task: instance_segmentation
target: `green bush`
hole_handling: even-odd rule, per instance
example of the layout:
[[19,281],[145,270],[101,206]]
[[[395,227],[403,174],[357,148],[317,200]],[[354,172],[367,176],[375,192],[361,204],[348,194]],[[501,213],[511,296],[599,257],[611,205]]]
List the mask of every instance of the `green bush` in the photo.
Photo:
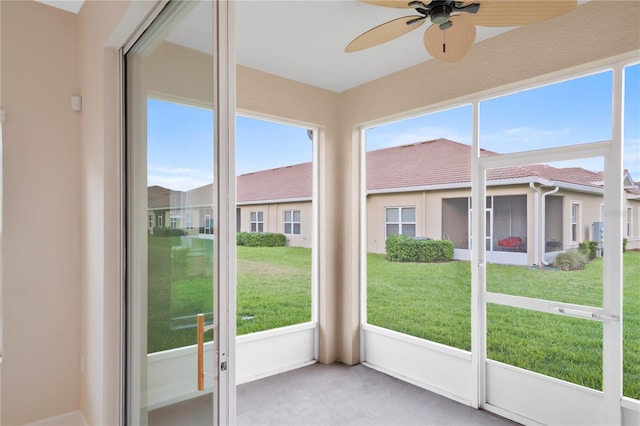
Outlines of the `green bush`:
[[586,256],[590,260],[596,259],[598,247],[598,242],[593,240],[588,240],[590,241],[586,241],[579,244],[579,248],[578,250]]
[[257,233],[239,232],[237,235],[237,245],[241,246],[256,247],[276,247],[285,246],[286,238],[284,234],[276,233]]
[[452,260],[454,252],[453,243],[447,240],[422,240],[413,238],[403,235],[396,235],[387,238],[385,245],[386,253],[387,258],[391,261],[404,262],[424,262],[428,263]]
[[624,254],[627,250],[627,245],[628,241],[627,238],[623,238],[623,252]]
[[588,261],[587,256],[583,253],[578,250],[568,250],[568,251],[558,254],[555,259],[554,266],[564,271],[580,270],[584,269],[585,266]]
[[154,227],[153,230],[153,235],[156,236],[165,237],[182,236],[187,234],[187,232],[183,229],[176,228]]

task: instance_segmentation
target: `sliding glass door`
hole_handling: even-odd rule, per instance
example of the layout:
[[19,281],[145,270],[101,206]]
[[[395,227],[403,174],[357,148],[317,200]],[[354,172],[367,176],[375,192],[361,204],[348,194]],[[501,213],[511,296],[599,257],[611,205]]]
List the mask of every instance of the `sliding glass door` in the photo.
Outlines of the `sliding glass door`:
[[[228,2],[166,2],[155,11],[156,17],[124,55],[126,83],[127,243],[127,341],[128,424],[162,424],[179,422],[180,405],[192,400],[199,404],[186,415],[193,421],[216,424],[232,423],[234,415],[234,357],[235,321],[228,320],[235,317],[235,223],[235,183],[233,166],[234,120],[233,86],[228,82],[232,65],[225,60],[230,46],[227,24]],[[212,393],[213,397],[197,398]]]

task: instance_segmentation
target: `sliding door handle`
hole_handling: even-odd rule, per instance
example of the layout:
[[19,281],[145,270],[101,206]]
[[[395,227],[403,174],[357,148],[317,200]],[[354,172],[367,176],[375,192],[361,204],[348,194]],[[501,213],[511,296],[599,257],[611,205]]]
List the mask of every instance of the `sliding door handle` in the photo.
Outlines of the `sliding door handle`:
[[204,318],[204,314],[198,314],[197,317],[197,391],[204,391],[204,378],[205,374],[204,369],[204,333],[215,328],[213,324],[205,326]]

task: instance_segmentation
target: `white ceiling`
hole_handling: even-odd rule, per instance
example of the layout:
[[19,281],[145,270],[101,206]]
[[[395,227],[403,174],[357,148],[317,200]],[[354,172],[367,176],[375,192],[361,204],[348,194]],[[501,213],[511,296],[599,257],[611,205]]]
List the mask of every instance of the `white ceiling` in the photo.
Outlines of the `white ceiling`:
[[[371,28],[398,17],[416,14],[412,9],[399,9],[374,6],[354,0],[319,0],[277,1],[271,0],[253,1],[245,0],[236,2],[236,26],[237,62],[246,66],[336,92],[340,92],[366,82],[431,59],[425,50],[422,39],[428,25],[390,42],[359,52],[345,54],[344,49],[351,40]],[[205,2],[198,5],[167,38],[172,42],[211,53],[211,36],[204,29],[208,28],[207,19],[210,15],[210,2]],[[478,27],[476,42],[511,29]]]
[[[237,30],[237,63],[335,92],[340,92],[391,73],[431,59],[424,48],[422,38],[428,23],[419,29],[390,42],[359,52],[345,54],[344,48],[350,41],[366,30],[398,17],[414,14],[414,10],[380,7],[362,3],[357,0],[245,0],[236,2]],[[167,38],[173,42],[206,52],[211,52],[211,30],[208,23],[211,16],[211,2],[205,1],[198,4],[172,31]],[[39,0],[44,3],[77,13],[83,2],[78,0],[49,1]],[[495,28],[477,27],[476,42],[509,30],[511,28]]]

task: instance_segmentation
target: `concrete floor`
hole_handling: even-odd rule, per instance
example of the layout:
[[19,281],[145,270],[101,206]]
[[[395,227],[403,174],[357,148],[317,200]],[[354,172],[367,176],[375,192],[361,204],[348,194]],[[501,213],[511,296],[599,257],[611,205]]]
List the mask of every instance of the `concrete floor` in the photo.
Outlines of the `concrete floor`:
[[[310,425],[455,425],[513,425],[514,423],[483,411],[479,411],[381,373],[362,365],[350,366],[340,364],[324,365],[317,364],[238,386],[237,391],[237,425],[293,425],[297,426]],[[212,424],[211,405],[211,394],[149,412],[149,424],[156,426],[170,425],[191,426]]]

